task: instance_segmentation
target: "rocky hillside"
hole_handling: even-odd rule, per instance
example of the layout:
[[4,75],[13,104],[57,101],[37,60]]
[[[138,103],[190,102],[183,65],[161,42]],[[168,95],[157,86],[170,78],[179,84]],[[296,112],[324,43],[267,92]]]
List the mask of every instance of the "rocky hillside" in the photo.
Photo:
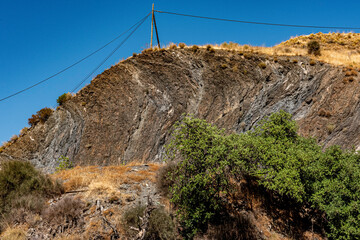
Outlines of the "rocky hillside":
[[50,172],[54,170],[58,158],[63,154],[79,165],[115,165],[132,161],[160,161],[164,153],[164,144],[168,142],[171,126],[185,114],[193,114],[229,131],[242,132],[250,129],[263,117],[281,108],[293,114],[300,127],[299,131],[302,135],[315,137],[326,146],[338,144],[345,148],[360,147],[360,129],[358,125],[360,118],[360,87],[357,69],[339,67],[297,56],[272,56],[250,52],[193,47],[177,48],[173,47],[166,50],[148,50],[119,63],[99,75],[87,86],[56,110],[44,124],[39,123],[1,149],[0,160],[13,159],[29,160],[37,166]]

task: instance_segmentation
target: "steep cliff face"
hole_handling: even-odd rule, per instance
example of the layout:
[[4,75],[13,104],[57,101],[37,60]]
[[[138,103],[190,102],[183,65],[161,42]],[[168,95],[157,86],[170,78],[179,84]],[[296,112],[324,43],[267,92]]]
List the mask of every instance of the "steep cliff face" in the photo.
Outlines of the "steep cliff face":
[[171,127],[184,113],[205,119],[228,131],[242,132],[250,129],[267,114],[283,109],[293,114],[299,125],[300,134],[317,137],[325,146],[338,144],[346,148],[359,145],[360,131],[358,124],[360,119],[359,100],[359,79],[356,75],[350,82],[342,68],[319,62],[310,64],[310,59],[303,57],[272,57],[250,53],[243,55],[236,52],[217,50],[213,52],[201,48],[195,51],[189,48],[145,52],[120,63],[103,72],[53,114],[47,122],[36,126],[0,154],[0,160],[11,158],[27,159],[48,171],[53,171],[58,158],[62,155],[66,155],[76,163],[84,165],[98,165],[119,164],[131,161],[160,161],[164,153],[164,145],[168,141]]

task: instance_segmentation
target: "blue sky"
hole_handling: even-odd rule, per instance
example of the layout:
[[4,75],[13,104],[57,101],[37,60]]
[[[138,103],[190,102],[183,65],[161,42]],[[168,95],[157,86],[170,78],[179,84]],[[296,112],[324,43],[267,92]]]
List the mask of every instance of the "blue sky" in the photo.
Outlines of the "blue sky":
[[[360,27],[360,1],[262,1],[211,1],[158,1],[142,0],[132,1],[88,0],[84,1],[76,0],[37,0],[33,1],[23,0],[0,0],[0,99],[21,89],[29,86],[55,73],[80,59],[103,45],[128,28],[151,11],[151,4],[155,1],[155,9],[160,10],[240,20],[307,25],[330,25]],[[254,25],[187,18],[158,13],[156,17],[161,43],[166,45],[171,42],[193,44],[221,43],[225,41],[232,41],[244,44],[272,46],[288,39],[292,36],[314,33],[319,31],[328,32],[320,29],[308,29]],[[43,107],[56,107],[56,100],[59,95],[70,91],[105,58],[121,40],[119,40],[100,52],[66,72],[31,90],[0,103],[0,143],[7,140],[27,125],[27,119]],[[138,31],[90,78],[83,84],[88,84],[92,78],[120,60],[140,51],[149,45],[150,33],[150,19],[148,19]]]

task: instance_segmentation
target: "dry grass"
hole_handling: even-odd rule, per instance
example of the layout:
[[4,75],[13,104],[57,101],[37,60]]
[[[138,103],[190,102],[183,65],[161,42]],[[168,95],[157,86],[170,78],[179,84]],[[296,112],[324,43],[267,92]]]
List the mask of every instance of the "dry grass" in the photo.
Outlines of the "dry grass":
[[102,167],[94,166],[80,167],[78,166],[72,169],[64,170],[54,174],[53,177],[64,181],[64,187],[66,191],[86,190],[88,196],[98,195],[110,197],[117,194],[120,186],[127,183],[139,183],[146,180],[155,182],[156,172],[160,166],[159,164],[149,163],[147,169],[141,170],[136,169],[137,166],[144,166],[144,164],[138,162],[134,162],[123,166],[110,166]]
[[359,49],[360,45],[360,34],[356,33],[329,33],[325,34],[320,32],[319,33],[301,36],[294,37],[284,42],[279,45],[281,47],[288,47],[292,49],[296,52],[302,52],[307,50],[307,43],[312,40],[319,41],[321,48],[321,55],[316,58],[318,60],[330,63],[336,65],[352,65],[360,68],[360,53]]
[[85,236],[84,236],[81,234],[74,234],[70,235],[66,234],[60,234],[60,235],[55,237],[54,239],[57,240],[84,240],[86,239]]
[[25,226],[19,226],[15,227],[9,227],[0,235],[0,239],[5,240],[19,240],[26,239],[26,230],[27,230]]
[[331,134],[334,130],[336,127],[334,124],[328,124],[326,127],[329,134]]
[[[253,53],[260,53],[276,57],[279,56],[309,56],[307,48],[307,43],[311,40],[319,41],[321,48],[321,56],[311,57],[315,60],[329,63],[335,65],[352,66],[360,69],[360,33],[330,33],[326,34],[322,33],[317,33],[304,36],[293,37],[291,39],[273,47],[262,47],[246,45],[241,45],[231,42],[211,46],[215,49],[229,50],[240,55],[247,55]],[[202,49],[208,49],[210,45],[201,46]]]
[[280,44],[281,45],[289,47],[306,48],[309,41],[317,41],[321,44],[321,48],[327,50],[345,50],[343,49],[353,50],[358,49],[360,44],[360,34],[351,32],[347,33],[326,33],[319,32],[319,33],[307,35],[297,36],[290,39]]

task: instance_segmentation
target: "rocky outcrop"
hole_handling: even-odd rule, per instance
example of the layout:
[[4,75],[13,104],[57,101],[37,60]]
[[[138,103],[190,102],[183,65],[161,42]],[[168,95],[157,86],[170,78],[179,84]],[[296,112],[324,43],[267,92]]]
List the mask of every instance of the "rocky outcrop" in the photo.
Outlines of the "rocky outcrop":
[[45,124],[39,124],[0,154],[0,159],[18,158],[30,160],[38,166],[52,172],[60,155],[66,155],[77,164],[86,165],[98,165],[119,164],[131,161],[160,161],[164,153],[164,144],[168,142],[171,126],[185,114],[192,114],[196,117],[203,118],[230,132],[243,132],[249,130],[264,116],[276,111],[283,109],[293,114],[294,118],[299,124],[299,130],[302,135],[315,137],[326,146],[338,144],[345,148],[358,147],[360,135],[358,124],[360,117],[359,102],[359,80],[357,76],[351,81],[346,81],[342,68],[319,62],[310,64],[310,59],[303,57],[272,57],[250,53],[243,55],[235,52],[220,50],[213,52],[201,48],[195,51],[191,49],[177,49],[148,52],[130,58],[112,67],[96,77],[91,84],[85,87],[55,112]]

